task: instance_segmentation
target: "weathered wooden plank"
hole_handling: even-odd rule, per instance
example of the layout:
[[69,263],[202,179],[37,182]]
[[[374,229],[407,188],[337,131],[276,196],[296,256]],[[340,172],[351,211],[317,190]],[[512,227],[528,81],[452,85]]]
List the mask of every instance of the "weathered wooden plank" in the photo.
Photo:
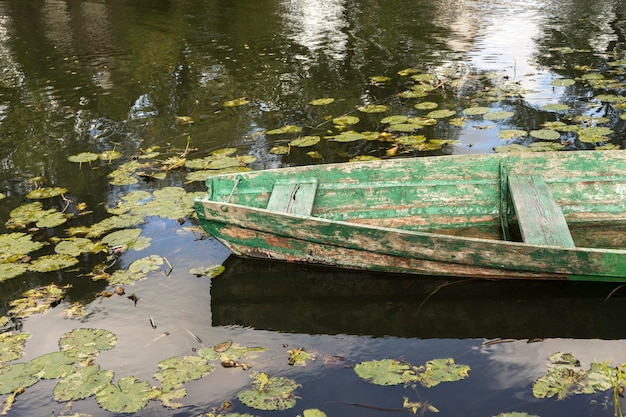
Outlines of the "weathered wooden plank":
[[317,188],[317,180],[308,180],[304,182],[290,183],[276,183],[270,196],[267,209],[271,211],[288,213],[307,216],[311,214]]
[[508,180],[510,192],[517,217],[520,230],[524,242],[532,244],[568,247],[575,247],[574,243],[566,221],[560,208],[552,196],[548,186],[540,175],[522,175],[518,176],[509,176]]

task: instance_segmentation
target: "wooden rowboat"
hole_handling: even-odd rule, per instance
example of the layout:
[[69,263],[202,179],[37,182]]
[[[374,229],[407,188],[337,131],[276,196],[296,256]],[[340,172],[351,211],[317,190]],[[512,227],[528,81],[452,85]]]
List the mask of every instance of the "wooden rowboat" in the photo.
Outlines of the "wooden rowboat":
[[296,167],[213,176],[207,179],[208,194],[195,202],[201,226],[238,256],[318,264],[354,269],[458,277],[480,277],[500,279],[548,279],[626,282],[626,151],[575,151],[570,152],[465,155],[430,157]]

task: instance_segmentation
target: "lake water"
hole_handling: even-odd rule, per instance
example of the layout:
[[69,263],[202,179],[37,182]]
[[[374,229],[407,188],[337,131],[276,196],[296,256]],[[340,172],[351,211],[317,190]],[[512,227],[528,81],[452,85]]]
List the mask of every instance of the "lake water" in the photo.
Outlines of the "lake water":
[[[228,147],[250,169],[347,161],[353,158],[488,153],[511,144],[536,149],[613,149],[624,146],[623,92],[625,88],[626,7],[622,1],[466,1],[278,0],[252,1],[151,0],[110,1],[0,0],[0,194],[0,233],[25,232],[47,246],[29,255],[34,259],[52,253],[58,239],[67,238],[69,227],[90,226],[112,215],[105,209],[116,206],[130,192],[180,187],[191,193],[205,189],[189,166],[162,170],[164,165],[204,158]],[[193,220],[152,212],[139,227],[150,246],[110,256],[104,252],[81,254],[76,265],[53,272],[26,272],[0,283],[0,313],[6,315],[23,292],[49,284],[73,286],[47,313],[11,319],[4,329],[30,335],[18,364],[58,350],[60,337],[76,328],[104,329],[116,335],[116,346],[94,358],[99,368],[115,371],[115,382],[130,375],[158,387],[159,362],[171,357],[196,356],[200,350],[230,340],[240,346],[268,348],[242,360],[250,369],[217,367],[203,378],[185,383],[186,395],[175,410],[154,399],[133,416],[198,416],[207,413],[296,416],[308,409],[320,409],[328,416],[377,416],[403,409],[403,400],[432,404],[444,415],[494,416],[513,412],[542,416],[613,416],[612,390],[557,399],[534,397],[532,384],[547,371],[547,359],[556,352],[571,352],[587,370],[593,360],[626,363],[626,332],[621,321],[626,290],[612,284],[459,281],[328,270],[228,258],[228,250],[193,228]],[[417,366],[441,357],[470,367],[468,378],[431,387],[379,386],[360,379],[353,367],[364,361],[394,359]],[[70,402],[56,402],[52,394],[59,379],[42,380],[26,388],[7,415],[115,415],[100,408],[94,397]],[[249,388],[256,371],[298,382],[295,407],[279,411],[261,411],[245,405],[236,394]],[[65,195],[42,200],[43,206],[77,214],[62,226],[12,229],[5,225],[14,209],[32,201],[26,194],[38,187],[66,187]],[[127,269],[133,261],[155,254],[170,264],[125,287],[125,296],[95,297],[116,286],[89,276],[105,262],[108,273]],[[404,132],[382,120],[392,115],[422,118],[423,126]],[[121,151],[121,159],[69,162],[68,156]],[[300,347],[317,356],[303,366],[289,366],[289,351]],[[189,269],[222,264],[226,272],[213,279],[193,276]],[[108,175],[133,160],[142,165],[117,184]],[[305,148],[287,144],[305,134],[321,136],[321,142]],[[84,306],[86,316],[67,319],[65,310],[75,303]],[[346,115],[360,117],[358,122],[343,127],[332,119]],[[272,134],[271,130],[291,125],[301,128],[300,133]],[[327,105],[310,104],[321,97],[335,99]],[[384,113],[369,112],[367,106],[386,106]],[[220,410],[224,401],[232,401],[232,409]]]

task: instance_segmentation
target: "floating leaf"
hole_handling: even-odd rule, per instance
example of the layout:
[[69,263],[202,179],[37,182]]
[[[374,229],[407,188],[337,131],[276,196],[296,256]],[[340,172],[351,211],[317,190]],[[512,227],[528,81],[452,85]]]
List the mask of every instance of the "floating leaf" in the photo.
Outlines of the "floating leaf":
[[509,412],[505,413],[501,413],[496,416],[493,417],[538,417],[540,416],[533,415],[523,412]]
[[302,366],[302,367],[306,366],[306,361],[311,360],[309,361],[314,361],[316,358],[316,356],[312,354],[307,352],[302,348],[296,348],[298,349],[289,350],[287,351],[290,357],[289,356],[288,364],[291,366]]
[[314,159],[321,159],[323,156],[319,152],[315,151],[309,151],[311,152],[307,152],[306,155]]
[[570,86],[575,84],[575,80],[571,79],[563,78],[559,78],[561,79],[556,79],[552,81],[551,81],[550,85],[555,86],[561,86],[565,87]]
[[68,156],[68,161],[81,164],[84,163],[89,163],[94,161],[98,159],[99,155],[91,152],[84,152],[77,154]]
[[456,113],[455,111],[451,110],[442,109],[440,110],[436,110],[429,112],[426,116],[426,117],[436,119],[447,118],[455,115]]
[[422,103],[418,103],[413,106],[417,109],[424,110],[430,110],[434,109],[438,107],[438,103],[434,102],[420,102]]
[[524,152],[532,152],[532,150],[525,146],[517,144],[512,144],[510,145],[494,147],[494,151],[497,153],[505,153]]
[[96,394],[107,386],[112,381],[114,374],[111,370],[100,371],[99,365],[89,365],[73,373],[63,377],[55,387],[53,391],[54,399],[58,401],[74,401],[83,399]]
[[333,98],[318,98],[320,99],[316,99],[309,102],[310,105],[318,106],[322,106],[330,104],[334,102],[336,100]]
[[421,129],[425,126],[424,125],[415,123],[400,123],[396,124],[392,124],[389,129],[396,132],[413,132],[417,130]]
[[0,260],[5,261],[16,257],[20,257],[43,247],[43,243],[39,242],[32,242],[32,236],[19,232],[13,232],[15,233],[0,234]]
[[6,194],[2,193],[0,193],[0,200],[5,199],[7,197]]
[[214,265],[207,267],[193,268],[189,270],[190,273],[198,277],[202,276],[206,276],[210,278],[214,278],[221,274],[221,273],[225,271],[225,267],[222,265]]
[[288,146],[274,146],[276,147],[272,147],[269,151],[270,154],[279,155],[288,155],[290,152],[290,147]]
[[516,138],[522,138],[526,136],[527,132],[523,130],[513,129],[503,129],[505,130],[501,130],[498,134],[498,137],[505,140]]
[[552,104],[548,104],[541,106],[541,109],[547,111],[564,111],[569,109],[569,106],[565,104],[555,103],[550,103]]
[[105,151],[98,155],[98,158],[104,161],[108,161],[109,162],[120,158],[124,155],[122,153],[116,150],[107,150],[109,151]]
[[150,385],[144,381],[140,381],[135,377],[129,376],[120,379],[117,386],[110,384],[106,385],[103,389],[96,393],[96,401],[105,410],[116,413],[134,413],[144,408],[147,404],[151,390]]
[[332,140],[338,142],[351,142],[365,139],[364,135],[358,132],[352,131],[348,131],[346,132],[342,132],[341,134],[329,137]]
[[240,401],[249,407],[261,410],[286,410],[294,407],[296,403],[296,398],[293,393],[300,385],[290,379],[282,377],[270,377],[264,373],[257,373],[252,376],[254,378],[251,389],[245,390],[238,393],[237,396]]
[[407,76],[420,73],[421,71],[417,68],[408,68],[398,71],[398,75],[403,76]]
[[486,120],[501,120],[506,119],[511,117],[515,114],[514,113],[509,111],[496,111],[492,112],[489,112],[483,115],[483,119]]
[[467,377],[470,369],[470,367],[466,365],[455,364],[454,360],[450,358],[446,359],[436,359],[429,361],[427,361],[425,365],[418,368],[417,373],[416,380],[420,382],[423,386],[432,387],[437,385],[442,382],[451,382],[458,381]]
[[297,133],[301,132],[302,128],[298,126],[292,125],[287,125],[277,129],[273,129],[266,132],[267,135],[277,135],[282,134]]
[[56,305],[64,297],[65,291],[69,286],[60,288],[54,284],[51,284],[47,286],[33,289],[26,291],[23,295],[24,297],[9,302],[9,304],[12,308],[8,311],[16,317],[21,318],[27,317],[34,314],[41,313],[45,313],[52,305]]
[[32,199],[43,199],[50,198],[65,194],[68,190],[62,187],[45,187],[43,188],[39,188],[32,191],[27,194],[26,197]]
[[412,90],[414,89],[410,90],[404,91],[398,94],[399,97],[410,99],[414,99],[426,97],[428,96],[428,93],[424,91],[418,90]]
[[297,147],[309,147],[314,145],[320,142],[321,138],[318,136],[305,136],[294,140],[290,142],[290,146]]
[[9,394],[20,388],[27,388],[33,385],[40,380],[40,373],[42,369],[41,365],[31,363],[30,361],[26,363],[19,363],[6,366],[0,367],[0,394]]
[[212,365],[207,364],[205,359],[199,356],[185,356],[183,357],[174,357],[161,361],[158,365],[160,370],[153,375],[155,379],[161,381],[162,385],[164,391],[171,391],[184,383],[199,379],[203,377],[216,368]]
[[81,254],[90,252],[94,250],[97,246],[90,239],[84,238],[71,237],[60,241],[55,247],[55,252],[59,254],[64,254],[75,257],[79,256]]
[[70,319],[86,317],[87,313],[85,306],[82,303],[78,302],[74,302],[71,306],[64,309],[64,315],[66,319]]
[[406,123],[409,118],[407,117],[409,116],[399,115],[396,115],[392,116],[388,116],[382,119],[381,122],[382,123],[393,125],[395,124]]
[[490,108],[486,107],[482,107],[478,106],[479,107],[472,107],[464,109],[463,109],[462,113],[469,116],[474,115],[483,115],[489,112]]
[[60,350],[68,356],[75,358],[86,358],[90,356],[98,354],[100,351],[113,349],[115,347],[117,340],[114,334],[106,330],[101,329],[79,328],[66,333],[60,338],[59,343]]
[[40,356],[30,361],[30,363],[42,369],[39,373],[40,379],[51,379],[62,378],[77,371],[77,369],[74,365],[78,360],[69,356],[63,352],[57,351]]
[[0,263],[0,282],[16,277],[24,273],[28,270],[28,264],[24,263],[14,262],[7,262],[5,263]]
[[343,116],[332,119],[335,125],[344,126],[357,124],[360,120],[358,117],[354,116]]
[[39,219],[36,223],[36,227],[41,228],[52,228],[60,225],[65,223],[69,219],[67,214],[56,211],[51,211],[44,216]]
[[42,256],[31,262],[29,270],[37,272],[47,272],[56,271],[76,265],[78,263],[78,259],[72,256],[65,254],[52,254]]
[[530,144],[528,148],[534,152],[544,152],[557,151],[562,149],[566,146],[560,143],[550,142],[538,141]]
[[372,76],[369,78],[370,82],[370,84],[375,85],[383,85],[390,82],[392,78],[385,76],[380,75],[378,76]]
[[103,237],[101,241],[104,245],[111,247],[119,247],[117,246],[127,247],[131,246],[139,237],[141,233],[141,229],[136,228],[134,229],[124,229],[113,232]]
[[12,332],[5,332],[0,334],[0,364],[12,361],[20,358],[24,355],[23,348],[24,344],[27,339],[30,338],[30,334],[26,333],[19,333],[15,334]]
[[387,106],[383,105],[378,105],[370,104],[370,105],[358,107],[357,109],[362,112],[365,113],[379,113],[386,112],[388,108]]
[[542,129],[538,130],[534,130],[530,131],[530,136],[531,136],[538,139],[547,140],[556,140],[560,139],[560,133],[556,131],[547,129]]
[[359,377],[373,384],[387,386],[406,383],[412,380],[414,374],[411,373],[411,368],[408,364],[392,359],[384,359],[382,360],[375,360],[363,362],[356,365],[354,370]]
[[244,97],[236,99],[223,102],[224,107],[236,107],[245,105],[251,102],[250,101],[250,100],[245,97]]

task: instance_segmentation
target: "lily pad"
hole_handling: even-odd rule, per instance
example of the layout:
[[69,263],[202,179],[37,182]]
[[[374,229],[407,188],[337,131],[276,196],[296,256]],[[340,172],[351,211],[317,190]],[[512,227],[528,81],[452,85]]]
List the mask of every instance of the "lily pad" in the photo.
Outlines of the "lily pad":
[[406,123],[409,118],[408,116],[402,115],[394,115],[392,116],[388,116],[382,119],[381,122],[382,123],[393,125],[395,124]]
[[226,101],[223,103],[224,107],[236,107],[245,105],[251,102],[250,101],[250,100],[245,97],[240,98]]
[[194,268],[189,270],[190,273],[198,277],[202,276],[206,276],[210,278],[214,278],[218,276],[225,271],[225,267],[222,265],[211,265],[213,266]]
[[42,368],[40,375],[40,379],[53,379],[62,378],[75,372],[78,370],[74,365],[78,360],[69,356],[63,352],[57,351],[40,356],[32,360],[31,364],[35,365]]
[[339,142],[352,142],[365,139],[364,135],[358,132],[352,131],[346,131],[348,132],[343,132],[338,135],[333,136],[328,138],[334,141]]
[[290,152],[290,147],[288,146],[274,146],[276,147],[272,147],[269,151],[270,154],[279,155],[288,155]]
[[490,111],[490,107],[482,107],[478,106],[476,107],[472,107],[464,109],[463,109],[462,113],[469,116],[474,115],[483,115],[489,112]]
[[290,146],[297,147],[309,147],[314,145],[320,142],[321,138],[318,136],[305,136],[294,140],[290,142]]
[[547,140],[556,140],[560,139],[561,134],[558,132],[553,130],[545,129],[541,129],[539,130],[534,130],[530,131],[530,136],[531,136],[538,139]]
[[429,112],[426,116],[426,117],[435,119],[439,119],[446,118],[456,115],[456,112],[452,110],[440,109],[442,110],[436,110]]
[[60,254],[56,254],[46,255],[42,256],[31,262],[29,270],[37,272],[47,272],[56,271],[70,267],[78,263],[78,259],[72,256],[65,254]]
[[318,98],[320,99],[316,99],[309,102],[310,105],[319,106],[320,106],[328,105],[334,102],[336,100],[333,98]]
[[96,394],[110,384],[114,376],[114,372],[110,370],[101,371],[98,365],[89,365],[73,373],[62,378],[53,390],[54,399],[58,401],[74,401],[86,398]]
[[483,115],[483,119],[488,120],[501,120],[509,118],[513,116],[515,112],[505,111],[493,111],[495,112],[490,112],[486,113]]
[[45,187],[43,188],[39,188],[32,191],[27,194],[26,197],[32,199],[43,199],[50,198],[65,194],[68,190],[62,187]]
[[249,407],[261,410],[286,410],[294,407],[296,403],[296,397],[293,393],[300,385],[290,379],[282,377],[271,377],[264,373],[257,373],[252,376],[253,378],[252,388],[238,393],[237,396],[240,401]]
[[28,271],[28,264],[24,263],[16,262],[8,262],[4,263],[0,263],[0,282],[19,276]]
[[35,251],[43,247],[43,243],[39,242],[32,242],[32,236],[19,232],[13,232],[15,233],[1,234],[0,237],[0,260],[5,261],[15,257],[19,257]]
[[213,365],[207,364],[206,360],[199,356],[185,356],[183,357],[174,357],[161,361],[158,365],[160,370],[153,375],[155,379],[161,381],[163,390],[170,391],[178,387],[184,383],[199,379],[203,377],[216,368]]
[[413,106],[417,109],[424,110],[432,110],[438,107],[439,106],[438,103],[434,102],[420,102],[422,103],[418,103]]
[[339,117],[333,119],[333,122],[335,125],[344,126],[357,124],[360,120],[358,117],[354,116],[349,116],[348,115]]
[[559,103],[550,103],[552,104],[548,104],[541,106],[541,109],[547,111],[564,111],[569,109],[570,108],[568,105]]
[[298,366],[305,367],[307,361],[313,361],[317,358],[315,355],[305,351],[303,348],[296,348],[298,349],[288,350],[289,357],[288,364],[291,366]]
[[42,369],[41,365],[31,363],[30,361],[26,363],[19,363],[6,366],[0,368],[0,394],[9,394],[15,391],[19,388],[27,388],[33,385],[39,381]]
[[425,365],[418,368],[416,378],[423,386],[432,387],[437,385],[442,382],[451,382],[458,381],[469,376],[470,366],[464,365],[456,364],[453,359],[447,358],[449,359],[436,359],[429,361],[427,361]]
[[556,79],[552,81],[551,81],[550,85],[555,86],[561,86],[565,87],[570,86],[575,84],[575,80],[571,79],[563,78],[559,78],[561,79]]
[[370,84],[375,85],[383,85],[390,82],[391,78],[387,76],[379,75],[377,76],[372,76],[369,78],[370,82]]
[[9,302],[11,309],[8,311],[14,316],[20,318],[24,318],[34,314],[45,313],[52,305],[56,305],[65,296],[65,290],[70,286],[60,287],[54,284],[49,285],[44,287],[36,288],[24,292],[23,298],[19,298]]
[[287,125],[277,129],[273,129],[266,132],[267,135],[277,135],[284,134],[297,133],[301,132],[302,128],[298,126],[292,125]]
[[94,161],[98,159],[99,155],[91,152],[84,152],[77,154],[68,156],[68,161],[81,164],[84,163],[89,163]]
[[364,113],[382,113],[387,111],[388,107],[384,105],[377,105],[372,104],[364,106],[363,106],[356,108],[360,111]]
[[117,340],[114,334],[106,330],[101,329],[79,328],[66,333],[60,338],[59,343],[60,350],[70,357],[83,359],[98,354],[100,351],[113,349],[115,347]]
[[12,361],[20,358],[24,355],[23,349],[25,341],[30,338],[30,334],[26,333],[19,333],[15,334],[12,332],[5,332],[0,334],[0,364]]
[[505,153],[526,152],[532,152],[532,150],[525,146],[517,144],[512,144],[510,145],[494,147],[494,151],[497,153]]
[[381,360],[375,360],[363,362],[356,365],[354,369],[355,373],[361,378],[373,384],[385,386],[396,385],[409,382],[413,380],[414,374],[411,373],[411,368],[409,364],[403,363],[393,359],[385,359]]
[[123,155],[122,153],[116,150],[110,150],[100,153],[98,156],[99,159],[105,161],[109,162],[113,160],[120,159]]
[[77,257],[81,254],[90,252],[94,250],[97,246],[90,239],[84,238],[71,237],[60,241],[55,247],[55,252],[59,254],[65,254],[73,257]]
[[96,393],[96,401],[105,410],[116,413],[134,413],[144,408],[147,404],[151,390],[150,384],[144,381],[140,381],[135,377],[129,376],[120,379],[117,386],[110,384],[107,385],[101,390]]
[[498,137],[502,139],[507,140],[517,138],[522,138],[526,136],[527,136],[527,132],[523,130],[515,129],[503,129],[498,133]]

